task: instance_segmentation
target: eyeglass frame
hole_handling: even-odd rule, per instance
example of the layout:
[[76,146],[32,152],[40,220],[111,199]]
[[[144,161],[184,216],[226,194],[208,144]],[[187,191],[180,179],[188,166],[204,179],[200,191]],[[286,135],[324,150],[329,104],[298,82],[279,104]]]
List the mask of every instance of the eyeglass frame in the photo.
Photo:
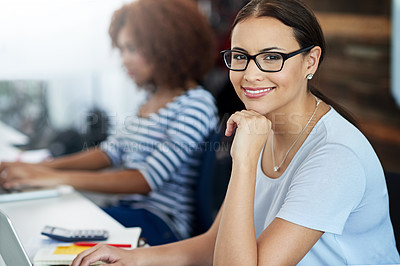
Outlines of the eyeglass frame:
[[[224,50],[220,52],[220,53],[225,64],[228,69],[234,71],[245,71],[247,68],[250,61],[253,60],[258,68],[262,71],[265,72],[270,72],[270,73],[282,71],[285,61],[290,58],[294,56],[310,50],[316,46],[314,45],[310,45],[312,46],[305,47],[290,53],[272,52],[270,52],[271,53],[279,54],[282,58],[282,64],[279,70],[266,70],[262,69],[260,65],[256,59],[257,56],[261,54],[268,53],[268,52],[261,52],[254,55],[250,55],[246,53],[241,51],[231,50]],[[240,69],[232,69],[232,68],[228,66],[227,62],[226,62],[224,54],[227,52],[232,52],[234,51],[240,53],[241,53],[247,57],[247,62],[244,68],[239,70]]]

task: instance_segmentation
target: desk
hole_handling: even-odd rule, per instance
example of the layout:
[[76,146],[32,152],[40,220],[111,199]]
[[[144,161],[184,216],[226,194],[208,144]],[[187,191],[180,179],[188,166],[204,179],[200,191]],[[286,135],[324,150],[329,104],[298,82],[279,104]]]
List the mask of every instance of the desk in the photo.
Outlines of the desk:
[[0,203],[0,209],[7,214],[13,223],[15,229],[29,256],[32,261],[35,254],[40,247],[41,231],[45,225],[54,225],[70,229],[101,228],[108,229],[112,235],[112,231],[120,231],[126,229],[110,216],[104,212],[95,204],[74,190],[72,193],[53,198],[40,199],[23,201],[19,201],[4,203]]

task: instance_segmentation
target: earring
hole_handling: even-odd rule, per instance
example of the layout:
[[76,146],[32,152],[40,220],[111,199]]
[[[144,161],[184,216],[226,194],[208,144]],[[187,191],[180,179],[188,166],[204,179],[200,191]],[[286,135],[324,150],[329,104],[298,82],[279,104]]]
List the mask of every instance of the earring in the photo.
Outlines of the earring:
[[309,80],[311,80],[313,78],[313,74],[311,73],[309,74],[305,77]]

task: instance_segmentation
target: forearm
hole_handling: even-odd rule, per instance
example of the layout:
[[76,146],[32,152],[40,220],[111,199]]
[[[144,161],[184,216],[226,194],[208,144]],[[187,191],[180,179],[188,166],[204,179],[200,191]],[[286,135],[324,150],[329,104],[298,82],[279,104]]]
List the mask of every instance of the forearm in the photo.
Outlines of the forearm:
[[48,167],[55,169],[70,170],[97,170],[105,168],[111,166],[110,160],[104,151],[100,149],[96,148],[69,155],[64,156],[40,163],[40,165]]
[[249,167],[248,160],[245,166],[234,162],[233,163],[232,173],[222,212],[220,224],[215,248],[214,265],[257,265],[257,245],[254,226],[254,197],[255,183],[256,167]]
[[166,245],[157,246],[146,248],[139,248],[131,250],[126,250],[101,244],[80,253],[74,260],[72,265],[77,266],[88,266],[97,261],[101,261],[115,265],[123,265],[146,266],[150,265],[157,266],[180,266],[197,265],[201,266],[212,265],[212,255],[215,239],[215,237],[208,232],[200,236]]
[[206,234],[203,234],[198,236],[185,240],[165,245],[157,246],[149,248],[138,249],[138,256],[135,256],[137,265],[144,265],[181,266],[195,265],[201,266],[212,265],[213,249],[216,238]]
[[147,249],[139,250],[138,265],[171,265],[175,266],[186,265],[200,266],[213,265],[213,260],[215,245],[220,223],[221,213],[223,208],[223,204],[211,227],[207,232],[195,237],[165,245],[152,247]]
[[151,189],[144,177],[138,170],[119,170],[117,171],[60,171],[60,183],[67,184],[72,186],[77,189],[106,193],[134,193],[145,194],[149,193]]
[[213,260],[215,244],[220,222],[222,206],[217,216],[209,230],[207,232],[195,237],[165,245],[152,247],[150,248],[138,249],[137,259],[137,265],[159,265],[166,266],[170,265],[177,266],[185,266],[190,265],[194,266],[198,265],[200,266],[213,265]]
[[145,266],[149,265],[172,266],[180,266],[197,265],[201,266],[212,265],[213,261],[212,260],[214,251],[216,236],[218,231],[220,218],[220,213],[219,213],[210,229],[205,233],[201,235],[181,241],[170,244],[145,248],[139,248],[131,250],[125,250],[118,248],[100,244],[79,254],[75,259],[72,265],[77,266],[88,266],[92,263],[100,260],[104,262],[113,263],[120,265],[126,265]]

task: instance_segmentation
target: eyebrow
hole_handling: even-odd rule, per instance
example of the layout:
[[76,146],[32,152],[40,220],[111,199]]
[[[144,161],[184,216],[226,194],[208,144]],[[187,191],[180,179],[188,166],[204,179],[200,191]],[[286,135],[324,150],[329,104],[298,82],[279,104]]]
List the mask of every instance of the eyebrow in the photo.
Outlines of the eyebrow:
[[[259,51],[259,53],[266,52],[273,50],[278,50],[283,51],[283,49],[278,47],[268,47],[270,48],[265,48]],[[241,51],[245,53],[248,53],[248,51],[242,48],[238,47],[234,47],[230,49],[232,50],[236,50]]]

